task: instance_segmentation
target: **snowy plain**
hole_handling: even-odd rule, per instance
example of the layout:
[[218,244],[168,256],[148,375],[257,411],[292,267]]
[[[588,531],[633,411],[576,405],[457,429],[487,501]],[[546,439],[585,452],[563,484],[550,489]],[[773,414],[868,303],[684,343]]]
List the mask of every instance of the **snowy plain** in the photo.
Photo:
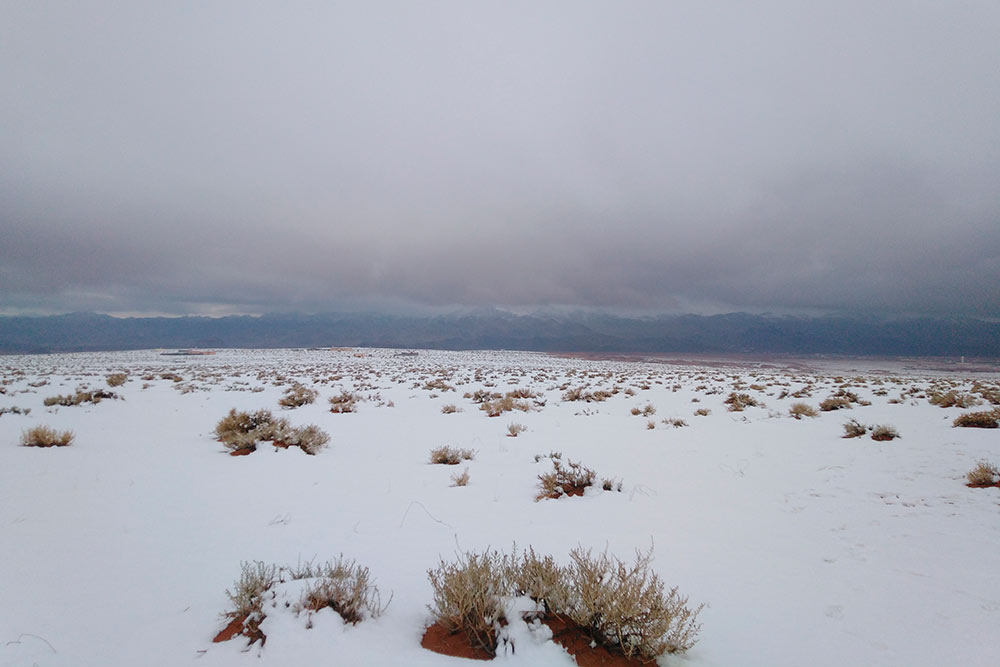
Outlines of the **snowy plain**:
[[[116,665],[458,665],[475,663],[426,651],[420,644],[433,594],[426,571],[467,551],[532,547],[564,563],[578,545],[631,560],[636,550],[654,549],[653,570],[696,604],[703,602],[701,640],[686,654],[661,657],[660,665],[988,665],[1000,652],[1000,488],[967,489],[964,475],[982,458],[1000,465],[1000,431],[951,427],[961,409],[931,406],[926,392],[945,385],[968,392],[976,381],[997,384],[998,375],[937,372],[820,370],[769,364],[710,365],[568,359],[531,353],[418,351],[360,350],[221,350],[212,356],[169,357],[154,351],[4,357],[0,407],[30,409],[30,414],[0,414],[0,665],[82,667]],[[383,616],[348,626],[330,609],[315,614],[311,624],[289,612],[276,612],[263,622],[268,642],[248,648],[244,639],[212,643],[243,561],[290,564],[342,555],[367,566],[389,605]],[[316,424],[332,437],[317,456],[265,444],[249,456],[233,457],[213,436],[214,425],[231,410],[270,409],[297,425]],[[537,475],[549,469],[534,456],[555,451],[623,484],[621,493],[590,488],[583,497],[537,500]],[[513,653],[495,661],[515,665],[574,665],[573,659],[543,633],[521,630]],[[490,418],[463,394],[481,389],[503,393],[520,386],[540,393],[545,406]],[[44,407],[43,398],[101,386],[114,371],[129,374],[116,399],[70,407]],[[458,467],[428,464],[429,450],[445,445],[474,449],[468,486],[450,486]],[[870,403],[796,420],[787,411],[797,401],[814,406],[844,387]],[[22,430],[41,424],[76,432],[70,447],[41,449],[19,446]],[[866,424],[891,424],[903,437],[889,442],[841,438],[851,418]],[[277,401],[294,381],[320,390],[316,403],[282,411]],[[345,389],[366,396],[354,413],[333,414],[327,400]],[[731,391],[746,392],[765,404],[730,413],[723,402]],[[615,392],[601,403],[563,400],[568,388]],[[512,421],[528,427],[517,437],[507,436]],[[650,417],[630,413],[647,405],[656,409]],[[455,389],[428,387],[437,379]],[[685,428],[663,423],[682,418]]]

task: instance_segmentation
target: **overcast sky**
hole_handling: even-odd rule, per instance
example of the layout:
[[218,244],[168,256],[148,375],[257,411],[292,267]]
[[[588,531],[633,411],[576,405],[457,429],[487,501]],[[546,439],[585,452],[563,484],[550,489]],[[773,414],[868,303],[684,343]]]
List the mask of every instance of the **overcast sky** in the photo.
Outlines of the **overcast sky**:
[[1000,317],[1000,2],[979,2],[704,2],[580,2],[138,2],[3,2],[0,6],[0,312],[234,313],[406,306],[599,307],[649,312],[726,311],[917,313]]

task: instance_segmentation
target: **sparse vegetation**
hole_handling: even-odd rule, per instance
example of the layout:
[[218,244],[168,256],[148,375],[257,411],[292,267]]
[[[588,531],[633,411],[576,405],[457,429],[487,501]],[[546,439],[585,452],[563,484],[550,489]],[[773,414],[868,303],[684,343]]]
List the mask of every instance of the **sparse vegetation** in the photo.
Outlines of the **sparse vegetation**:
[[707,416],[711,413],[710,409],[704,408],[699,408],[694,411],[694,415],[697,416]]
[[843,409],[849,409],[852,407],[850,402],[847,398],[839,396],[833,396],[823,400],[819,405],[820,410],[825,412]]
[[443,446],[430,451],[430,464],[458,465],[462,460],[472,460],[476,453],[469,449],[464,449],[454,448],[450,446]]
[[674,428],[678,428],[687,427],[688,425],[686,421],[682,419],[678,418],[666,418],[662,420],[663,424]]
[[791,405],[789,409],[789,414],[798,421],[803,417],[814,417],[818,416],[818,412],[814,407],[802,402],[796,402]]
[[877,425],[872,428],[871,439],[878,441],[889,441],[901,437],[897,430],[892,425]]
[[585,489],[593,484],[597,474],[591,469],[584,467],[581,463],[568,460],[565,468],[560,458],[552,458],[553,469],[551,472],[538,475],[540,493],[536,499],[551,498],[558,498],[564,495],[583,495]]
[[454,404],[447,404],[441,407],[441,414],[452,414],[462,411]]
[[854,438],[863,436],[868,432],[868,427],[860,423],[856,420],[853,419],[844,424],[844,429],[845,433],[843,438]]
[[944,408],[952,407],[967,408],[982,404],[980,400],[971,394],[967,393],[961,393],[954,390],[950,390],[945,392],[931,392],[927,400],[932,404]]
[[980,460],[975,467],[966,475],[969,486],[978,487],[986,487],[996,485],[1000,482],[1000,470],[995,465],[984,460]]
[[724,404],[729,406],[728,410],[731,412],[739,412],[748,407],[757,406],[763,406],[760,402],[749,394],[743,393],[731,392],[728,397],[724,400]]
[[318,395],[318,391],[304,386],[300,384],[294,384],[286,389],[283,396],[278,402],[281,407],[290,409],[314,403]]
[[980,428],[996,428],[1000,427],[1000,410],[996,410],[965,413],[956,418],[953,422],[953,427]]
[[106,383],[111,387],[117,387],[125,384],[128,379],[127,373],[121,372],[111,374],[106,377]]
[[521,433],[527,430],[527,427],[522,424],[513,422],[508,425],[508,437],[517,437]]
[[57,406],[55,405],[67,407],[80,405],[84,403],[98,404],[102,399],[116,399],[119,397],[115,393],[101,389],[90,391],[82,389],[78,389],[74,394],[60,395],[44,398],[43,403],[46,407]]
[[340,394],[329,398],[330,407],[330,412],[335,413],[352,413],[356,411],[356,404],[360,398],[357,395],[351,392],[344,390]]
[[75,437],[73,431],[56,431],[55,429],[45,426],[37,426],[22,432],[20,442],[22,446],[31,447],[61,447],[70,445]]
[[489,551],[482,554],[466,553],[458,558],[457,562],[449,563],[441,559],[437,568],[428,570],[428,575],[433,591],[433,606],[429,607],[434,619],[450,632],[463,632],[471,646],[484,652],[490,656],[496,656],[497,636],[505,619],[504,598],[509,595],[511,584],[506,559],[497,551]]
[[466,486],[470,480],[469,470],[467,466],[461,474],[456,473],[451,476],[452,482],[452,486]]
[[595,556],[590,551],[577,548],[570,553],[572,564],[566,571],[572,593],[570,605],[562,612],[587,631],[594,641],[618,650],[627,657],[651,662],[664,653],[684,652],[695,644],[701,627],[696,618],[704,606],[689,607],[687,597],[679,595],[676,587],[667,591],[660,577],[649,569],[653,552],[637,553],[634,565],[628,565],[604,552]]

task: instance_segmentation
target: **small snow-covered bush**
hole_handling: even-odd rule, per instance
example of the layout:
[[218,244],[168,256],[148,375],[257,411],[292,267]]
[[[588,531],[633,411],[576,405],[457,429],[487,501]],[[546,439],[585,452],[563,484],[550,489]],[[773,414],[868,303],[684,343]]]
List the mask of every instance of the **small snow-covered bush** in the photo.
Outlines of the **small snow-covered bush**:
[[464,449],[454,448],[450,446],[443,446],[430,451],[430,463],[435,464],[456,465],[465,460],[472,460],[476,453],[469,449]]
[[74,438],[74,433],[71,431],[64,431],[60,432],[46,426],[37,426],[22,432],[20,441],[22,446],[35,447],[57,447],[68,446]]
[[553,469],[551,472],[538,475],[540,493],[536,499],[551,498],[558,498],[564,495],[582,495],[585,489],[593,484],[597,474],[591,469],[584,467],[581,463],[568,460],[565,468],[559,458],[552,458]]
[[330,408],[330,412],[335,413],[349,413],[356,412],[356,407],[359,397],[355,394],[345,390],[338,395],[329,398]]
[[853,419],[844,424],[844,429],[845,433],[843,438],[852,438],[864,436],[868,431],[868,427]]
[[965,413],[956,418],[953,422],[953,427],[990,428],[998,428],[1000,425],[1000,410],[994,410],[990,411],[985,411]]
[[818,416],[817,410],[808,404],[802,402],[792,403],[789,409],[789,414],[797,420],[801,419],[803,417],[814,417]]
[[569,607],[572,594],[565,569],[557,564],[551,555],[539,557],[530,546],[519,558],[515,552],[507,559],[508,577],[513,585],[514,593],[518,595],[526,595],[542,605],[546,613],[560,613]]
[[280,407],[289,408],[294,408],[313,403],[318,396],[318,391],[304,386],[300,384],[295,384],[286,389],[283,396],[278,402]]
[[966,475],[969,485],[974,486],[990,486],[996,484],[1000,479],[1000,469],[985,460],[981,460],[977,462],[977,466]]
[[123,385],[128,379],[128,375],[122,371],[118,373],[114,373],[107,376],[106,379],[108,386],[113,387],[117,387]]
[[944,408],[950,407],[969,408],[981,404],[980,400],[971,394],[967,393],[962,393],[952,390],[945,392],[931,392],[928,401],[932,404]]
[[224,620],[234,621],[239,619],[242,623],[242,634],[250,638],[252,643],[258,640],[263,641],[264,637],[259,627],[265,616],[263,608],[265,594],[278,581],[278,568],[273,565],[267,565],[261,561],[241,562],[241,574],[232,591],[226,589],[226,594],[233,608],[221,615]]
[[688,425],[686,421],[682,419],[678,418],[664,418],[661,422],[665,425],[677,428],[687,427]]
[[441,410],[442,414],[452,414],[462,411],[454,404],[447,404],[442,406]]
[[119,397],[115,393],[101,389],[90,391],[78,389],[75,394],[59,395],[45,398],[42,403],[47,407],[56,405],[66,407],[81,405],[83,403],[89,403],[96,404],[105,399],[116,399]]
[[871,440],[880,441],[889,441],[901,437],[897,430],[892,425],[877,425],[872,428]]
[[286,446],[296,446],[301,448],[306,454],[315,455],[329,442],[330,438],[326,432],[314,425],[310,425],[303,427],[299,427],[291,429],[284,435],[280,442]]
[[429,607],[434,619],[450,632],[463,632],[471,646],[492,656],[496,655],[497,637],[505,618],[504,601],[512,589],[506,557],[495,551],[488,551],[482,554],[466,553],[459,557],[457,562],[451,563],[441,560],[437,568],[428,570],[428,575],[433,591],[433,605]]
[[309,564],[290,569],[291,579],[314,579],[306,588],[298,607],[314,611],[329,607],[341,616],[345,622],[355,625],[366,618],[376,618],[382,614],[388,604],[383,605],[378,587],[373,582],[368,568],[360,566],[354,560],[348,561],[342,555],[335,560],[316,566]]
[[851,409],[851,402],[846,397],[838,396],[832,396],[822,401],[819,406],[821,411],[832,411],[842,409]]
[[710,409],[703,408],[699,408],[694,411],[694,415],[697,416],[707,416],[711,413]]
[[508,437],[517,437],[521,433],[527,430],[527,427],[522,424],[513,422],[508,425]]
[[684,652],[696,643],[700,627],[697,617],[703,606],[689,607],[687,597],[679,595],[676,587],[667,591],[660,577],[649,569],[653,552],[637,553],[635,563],[631,566],[606,553],[592,555],[590,550],[578,548],[570,553],[572,563],[567,572],[570,587],[573,592],[569,605],[563,612],[588,632],[595,641],[620,651],[627,657],[651,662],[664,653]]
[[461,474],[456,473],[451,476],[452,482],[452,486],[466,486],[470,480],[469,470],[467,466]]
[[736,412],[743,411],[746,407],[763,406],[760,402],[749,394],[743,393],[731,392],[728,397],[723,402],[729,406],[728,410],[731,412]]

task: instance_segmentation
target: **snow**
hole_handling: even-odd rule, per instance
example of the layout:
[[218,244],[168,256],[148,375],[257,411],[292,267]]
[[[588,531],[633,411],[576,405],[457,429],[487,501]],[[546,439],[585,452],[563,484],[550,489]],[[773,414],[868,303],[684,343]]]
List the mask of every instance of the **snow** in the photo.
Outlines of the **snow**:
[[[944,379],[967,391],[975,380],[997,383],[999,377],[901,369],[873,373],[746,364],[729,367],[564,359],[526,352],[424,352],[404,358],[389,350],[223,350],[209,357],[165,357],[154,351],[4,357],[2,407],[30,408],[30,415],[0,415],[0,666],[198,665],[203,666],[324,664],[463,665],[420,647],[432,594],[426,571],[464,551],[532,546],[564,563],[575,546],[609,551],[629,561],[636,549],[655,548],[654,570],[695,604],[704,602],[701,639],[688,654],[661,658],[662,665],[986,665],[1000,652],[999,488],[968,489],[964,477],[980,458],[1000,463],[1000,431],[951,427],[961,409],[931,406],[921,392]],[[312,628],[290,611],[275,611],[264,620],[267,645],[248,649],[242,639],[213,645],[243,560],[284,565],[342,555],[369,568],[389,606],[383,616],[350,626],[329,609],[314,614]],[[316,457],[264,444],[250,456],[230,457],[211,431],[229,409],[270,409],[296,426],[317,424],[332,440]],[[554,451],[624,483],[622,493],[591,489],[582,497],[537,501],[536,476],[550,465],[534,456]],[[517,650],[496,660],[514,665],[573,665],[573,660],[540,629],[516,622],[510,631]],[[484,388],[498,392],[525,386],[543,394],[544,408],[489,418],[462,394]],[[46,409],[43,398],[72,392],[80,384],[103,388],[107,373],[128,372],[120,400]],[[873,404],[795,421],[787,407],[801,400],[814,406],[856,375],[864,378],[849,389]],[[70,447],[39,449],[18,446],[22,430],[39,424],[76,431]],[[901,440],[842,439],[844,421],[895,425]],[[277,401],[294,380],[321,391],[316,404],[280,411]],[[477,451],[475,459],[458,466],[428,465],[429,450],[446,444]],[[326,400],[344,389],[371,396],[355,413],[331,414]],[[732,414],[722,402],[737,382],[767,405]],[[600,403],[563,402],[564,386],[623,390]],[[655,430],[629,410],[654,405]],[[470,484],[453,488],[451,476],[468,465]],[[423,384],[442,377],[455,391],[425,390]],[[777,396],[814,383],[808,399]],[[506,437],[511,421],[528,427],[518,438]],[[689,426],[673,429],[661,419],[683,418]],[[919,389],[896,405],[888,402],[913,387]],[[182,383],[159,378],[170,371],[182,376]],[[441,414],[449,402],[463,411]]]

